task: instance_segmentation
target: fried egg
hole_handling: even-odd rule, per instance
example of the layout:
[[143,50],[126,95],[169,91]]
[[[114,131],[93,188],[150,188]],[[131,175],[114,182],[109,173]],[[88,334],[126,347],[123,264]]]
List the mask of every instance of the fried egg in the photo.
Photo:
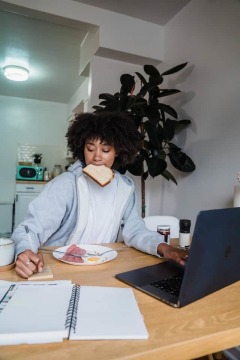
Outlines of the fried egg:
[[96,262],[100,260],[101,260],[101,258],[97,256],[91,256],[93,257],[89,257],[88,256],[87,261],[92,262]]

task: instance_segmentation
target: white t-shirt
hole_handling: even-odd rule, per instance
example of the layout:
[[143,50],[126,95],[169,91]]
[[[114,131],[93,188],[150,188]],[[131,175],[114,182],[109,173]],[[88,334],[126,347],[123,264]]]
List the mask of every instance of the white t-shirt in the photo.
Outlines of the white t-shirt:
[[113,219],[115,206],[115,202],[117,189],[117,178],[115,177],[109,184],[104,187],[102,187],[90,178],[87,178],[88,185],[90,197],[90,209],[87,224],[85,228],[81,237],[81,243],[87,244],[108,243],[110,242],[111,237],[113,229]]

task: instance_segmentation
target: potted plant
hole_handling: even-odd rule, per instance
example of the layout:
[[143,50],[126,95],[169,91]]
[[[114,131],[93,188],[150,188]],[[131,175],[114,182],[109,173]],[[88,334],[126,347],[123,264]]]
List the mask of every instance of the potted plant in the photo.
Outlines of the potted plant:
[[34,163],[36,164],[40,164],[42,159],[42,154],[40,153],[37,153],[33,154]]
[[160,100],[180,92],[178,89],[168,89],[159,86],[164,82],[164,77],[176,73],[185,67],[188,63],[183,63],[172,68],[167,71],[160,73],[157,68],[152,65],[144,65],[143,69],[148,78],[138,72],[134,72],[140,81],[140,90],[135,94],[136,86],[135,76],[128,74],[123,74],[120,78],[121,86],[120,91],[114,94],[104,93],[100,94],[98,98],[102,100],[99,105],[93,106],[94,112],[105,111],[118,111],[125,112],[134,120],[136,127],[142,136],[142,145],[140,150],[135,159],[134,163],[123,169],[118,169],[122,174],[127,171],[136,176],[141,176],[142,213],[142,217],[145,217],[145,182],[149,175],[153,177],[160,175],[166,179],[173,181],[177,186],[177,182],[173,174],[167,169],[170,162],[178,171],[185,172],[191,172],[195,170],[195,165],[189,156],[185,153],[173,141],[174,137],[178,132],[183,131],[186,127],[190,125],[191,121],[184,119],[178,119],[178,115],[173,107]]

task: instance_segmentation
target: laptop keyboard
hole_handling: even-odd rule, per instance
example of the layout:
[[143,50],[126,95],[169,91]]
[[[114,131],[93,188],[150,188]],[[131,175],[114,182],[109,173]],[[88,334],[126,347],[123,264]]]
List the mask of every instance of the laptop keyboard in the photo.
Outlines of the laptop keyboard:
[[164,291],[168,293],[170,293],[176,296],[179,296],[181,286],[183,277],[183,275],[177,275],[164,279],[162,279],[158,281],[152,282],[151,285]]

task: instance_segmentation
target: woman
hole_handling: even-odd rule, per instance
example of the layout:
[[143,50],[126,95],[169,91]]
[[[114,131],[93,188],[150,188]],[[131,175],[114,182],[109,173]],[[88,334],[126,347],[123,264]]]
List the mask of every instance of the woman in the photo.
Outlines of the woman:
[[[125,244],[147,253],[173,260],[181,264],[185,263],[186,254],[184,250],[176,249],[162,242],[162,238],[158,233],[147,229],[143,220],[137,213],[134,183],[130,177],[120,174],[117,170],[131,163],[139,150],[141,140],[140,135],[131,119],[124,114],[112,112],[102,112],[97,114],[87,113],[78,115],[70,126],[66,135],[68,142],[68,146],[77,160],[67,171],[55,178],[45,186],[43,191],[30,204],[25,219],[15,230],[12,236],[16,244],[16,271],[20,276],[27,278],[35,272],[41,272],[43,267],[43,257],[38,251],[39,246],[61,246],[73,244],[93,244],[117,242],[123,238]],[[106,187],[101,187],[82,172],[83,167],[90,164],[97,165],[104,165],[114,170],[114,178]]]

